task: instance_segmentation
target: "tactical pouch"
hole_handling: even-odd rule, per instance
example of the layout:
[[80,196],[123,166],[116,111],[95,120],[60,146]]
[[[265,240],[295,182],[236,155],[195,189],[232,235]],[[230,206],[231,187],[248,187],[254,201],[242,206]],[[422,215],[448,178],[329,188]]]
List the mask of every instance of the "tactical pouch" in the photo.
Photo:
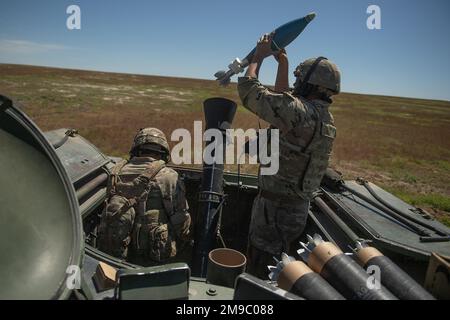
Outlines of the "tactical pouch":
[[133,227],[135,216],[135,210],[133,206],[127,198],[117,195],[116,195],[107,200],[102,216],[98,231],[98,248],[102,251],[118,258],[122,259],[126,259],[128,255],[128,246],[131,240],[131,232]]
[[169,230],[169,222],[163,208],[159,209],[152,209],[137,215],[135,223],[135,227],[132,233],[132,239],[131,248],[133,255],[137,260],[135,261],[143,265],[152,265],[156,262],[157,263],[162,262],[176,255],[176,246],[175,239]]
[[160,224],[150,229],[150,231],[148,235],[149,239],[148,239],[150,246],[148,253],[150,259],[156,261],[161,262],[166,260],[176,255],[176,244],[171,235],[168,228],[168,224]]
[[176,243],[169,231],[167,224],[153,223],[149,223],[147,224],[136,224],[132,239],[133,239],[132,248],[134,255],[139,259],[141,264],[146,265],[151,265],[155,262],[162,262],[175,256],[177,252],[176,249]]

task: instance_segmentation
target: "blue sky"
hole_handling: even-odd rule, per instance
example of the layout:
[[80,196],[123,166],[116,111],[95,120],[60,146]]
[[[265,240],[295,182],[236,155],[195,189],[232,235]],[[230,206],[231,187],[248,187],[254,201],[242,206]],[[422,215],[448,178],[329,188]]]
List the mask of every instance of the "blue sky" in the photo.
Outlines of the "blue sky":
[[[225,1],[179,0],[152,1],[124,0],[87,0],[81,1],[51,0],[31,1],[16,0],[0,2],[0,63],[15,63],[122,72],[212,79],[215,72],[226,67],[235,57],[243,58],[254,45],[259,36],[284,23],[313,11],[317,13],[317,17],[297,40],[287,48],[292,70],[300,61],[313,56],[325,55],[342,69],[342,91],[450,100],[450,1],[444,0],[415,1],[399,0],[392,1],[336,0]],[[81,30],[67,30],[66,25],[66,7],[75,3],[81,7]],[[370,30],[366,28],[367,8],[371,3],[381,7],[382,30]],[[271,57],[261,70],[261,78],[264,83],[273,83],[276,69],[274,61]]]

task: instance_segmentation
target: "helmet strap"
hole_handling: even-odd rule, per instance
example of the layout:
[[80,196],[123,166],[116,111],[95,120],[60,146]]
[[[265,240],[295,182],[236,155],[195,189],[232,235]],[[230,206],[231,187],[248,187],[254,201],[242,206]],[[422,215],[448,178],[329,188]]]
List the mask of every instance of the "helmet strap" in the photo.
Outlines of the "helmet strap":
[[306,90],[308,86],[308,82],[312,75],[315,70],[320,62],[320,61],[324,60],[328,60],[326,57],[320,56],[314,62],[309,69],[305,77],[301,82],[300,86],[294,90],[300,94],[300,95],[305,96],[306,96],[310,93],[304,91],[312,91],[310,90]]

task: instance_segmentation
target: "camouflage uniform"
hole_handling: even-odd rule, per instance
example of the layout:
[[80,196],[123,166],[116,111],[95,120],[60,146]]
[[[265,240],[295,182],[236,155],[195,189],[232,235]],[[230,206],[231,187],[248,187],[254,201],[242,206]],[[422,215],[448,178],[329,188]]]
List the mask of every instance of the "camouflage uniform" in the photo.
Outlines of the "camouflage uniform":
[[300,236],[304,229],[308,215],[309,203],[313,193],[318,187],[327,167],[332,148],[332,144],[336,134],[332,115],[328,112],[329,102],[318,100],[309,101],[301,97],[293,96],[290,92],[280,93],[275,93],[260,84],[257,79],[248,77],[240,77],[238,84],[238,91],[244,106],[264,120],[270,123],[272,128],[280,129],[279,160],[279,172],[274,175],[259,175],[259,193],[254,201],[249,233],[248,268],[249,272],[261,278],[267,278],[267,265],[273,263],[272,256],[278,256],[283,252],[289,252],[291,243]]
[[[137,264],[146,266],[159,264],[175,257],[179,248],[189,237],[190,221],[191,221],[185,196],[185,187],[177,172],[165,166],[169,151],[166,139],[162,132],[156,129],[141,129],[136,136],[131,152],[131,158],[128,162],[120,164],[113,171],[108,186],[110,195],[104,210],[99,228],[99,236],[98,243],[99,249],[117,257]],[[166,160],[157,160],[151,157],[137,155],[137,149],[145,149],[157,152],[161,151]],[[152,172],[150,177],[144,176]]]

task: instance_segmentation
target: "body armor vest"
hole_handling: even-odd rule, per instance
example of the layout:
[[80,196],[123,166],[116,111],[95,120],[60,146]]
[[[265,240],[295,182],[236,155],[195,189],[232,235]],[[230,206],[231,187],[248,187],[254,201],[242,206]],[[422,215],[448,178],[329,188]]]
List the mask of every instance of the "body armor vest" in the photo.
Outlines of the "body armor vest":
[[272,176],[260,176],[260,188],[265,191],[282,194],[289,197],[296,198],[300,196],[305,199],[309,200],[313,192],[318,189],[323,176],[327,168],[332,149],[333,143],[336,136],[336,129],[334,125],[332,117],[328,110],[328,106],[323,106],[321,102],[301,101],[307,108],[309,116],[306,117],[304,124],[293,129],[286,133],[280,133],[280,157],[279,170],[277,174]]

